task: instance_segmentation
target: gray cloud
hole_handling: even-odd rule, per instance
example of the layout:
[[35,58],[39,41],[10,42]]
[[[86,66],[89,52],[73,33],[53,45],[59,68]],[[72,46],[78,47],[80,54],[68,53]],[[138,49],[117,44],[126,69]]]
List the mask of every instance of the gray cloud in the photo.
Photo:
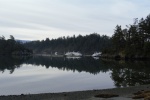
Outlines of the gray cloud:
[[149,0],[142,1],[140,0],[104,0],[50,0],[23,0],[25,1],[17,0],[0,0],[0,35],[6,35],[11,33],[18,38],[35,39],[43,39],[47,37],[54,38],[61,37],[59,36],[66,35],[64,36],[71,35],[71,37],[74,33],[76,35],[81,34],[86,35],[84,34],[89,34],[93,32],[97,32],[100,34],[106,34],[110,36],[113,34],[113,31],[116,25],[119,24],[124,26],[133,22],[133,18],[137,17],[142,18],[140,17],[144,17],[149,14],[150,7],[148,5],[150,2]]

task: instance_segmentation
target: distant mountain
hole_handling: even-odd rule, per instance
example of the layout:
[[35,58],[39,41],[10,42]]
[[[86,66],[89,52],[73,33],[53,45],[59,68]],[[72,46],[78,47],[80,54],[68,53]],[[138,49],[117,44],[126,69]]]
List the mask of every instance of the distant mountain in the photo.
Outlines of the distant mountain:
[[27,43],[32,41],[29,40],[20,40],[16,39],[16,42],[23,43],[21,44]]

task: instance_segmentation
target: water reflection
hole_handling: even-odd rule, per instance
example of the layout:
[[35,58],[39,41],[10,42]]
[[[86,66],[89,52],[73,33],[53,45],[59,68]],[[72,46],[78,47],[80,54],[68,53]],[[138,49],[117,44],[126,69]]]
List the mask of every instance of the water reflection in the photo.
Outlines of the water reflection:
[[24,61],[26,61],[32,57],[28,56],[24,57],[18,56],[0,56],[0,70],[3,74],[5,70],[10,70],[10,74],[12,74],[14,72],[15,68],[17,68],[21,67],[22,64],[26,62]]
[[68,59],[80,59],[82,57],[65,57]]
[[98,57],[93,57],[93,59],[98,60],[100,58]]
[[35,56],[33,57],[0,57],[0,71],[4,73],[6,69],[10,71],[10,72],[12,75],[15,70],[15,69],[21,67],[22,64],[30,64],[35,66],[42,66],[48,68],[56,68],[62,70],[71,71],[75,72],[76,71],[81,72],[85,72],[90,73],[95,75],[101,72],[106,72],[110,71],[110,76],[113,81],[115,86],[118,87],[134,86],[137,85],[150,84],[150,62],[146,61],[123,61],[117,61],[109,60],[111,61],[99,59],[94,59],[91,57],[76,58],[78,59],[72,58],[61,58],[53,57],[55,58],[49,57],[39,56]]
[[37,66],[42,65],[40,66],[45,66],[47,68],[52,67],[57,68],[61,70],[68,70],[81,72],[83,71],[93,74],[98,74],[100,72],[105,72],[109,71],[109,68],[106,66],[104,66],[102,61],[101,60],[97,61],[90,57],[88,57],[77,59],[76,59],[61,58],[60,56],[60,58],[54,57],[55,58],[40,56],[36,56],[38,57],[34,57],[26,62],[26,64],[32,64]]
[[114,82],[115,86],[119,87],[123,87],[132,86],[139,85],[150,84],[150,63],[146,61],[145,62],[141,61],[127,62],[122,61],[118,62],[114,61],[111,61],[110,63],[113,67],[111,75],[111,77]]

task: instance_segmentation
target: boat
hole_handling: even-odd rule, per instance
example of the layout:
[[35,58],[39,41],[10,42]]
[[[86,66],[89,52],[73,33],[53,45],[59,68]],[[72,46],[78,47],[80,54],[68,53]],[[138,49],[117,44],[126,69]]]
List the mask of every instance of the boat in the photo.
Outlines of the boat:
[[101,52],[94,52],[96,53],[92,54],[92,57],[97,57],[101,56]]
[[68,52],[64,55],[67,57],[81,57],[83,55],[81,53],[77,52]]

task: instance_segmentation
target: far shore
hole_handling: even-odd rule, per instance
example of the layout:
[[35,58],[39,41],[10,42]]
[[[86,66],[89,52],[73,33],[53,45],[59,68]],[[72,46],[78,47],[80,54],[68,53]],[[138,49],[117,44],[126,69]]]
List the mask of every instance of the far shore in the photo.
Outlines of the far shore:
[[[131,61],[129,60],[133,61],[131,60],[142,61],[149,61],[150,59],[149,57],[145,58],[147,57],[141,57],[137,58],[139,57],[135,58],[127,58],[123,57],[109,56],[105,56],[101,55],[103,56],[97,56],[97,57],[108,60],[110,59],[111,60],[122,60],[129,61],[127,60]],[[38,56],[42,56],[55,57],[67,57],[63,55],[58,55],[44,54],[34,54],[32,55]],[[84,56],[80,56],[83,57],[94,57],[91,55],[82,55]],[[76,57],[77,56],[72,56],[72,58]]]
[[[63,55],[57,55],[45,54],[32,54],[35,55],[40,56],[44,56],[57,57],[66,57]],[[92,55],[83,55],[83,57],[92,57]]]
[[[33,94],[26,94],[16,95],[4,96],[0,96],[0,100],[134,100],[133,98],[134,96],[135,98],[135,93],[139,93],[145,91],[150,91],[150,85],[143,85],[141,86],[137,86],[122,88],[105,89],[101,90],[92,90],[82,91],[70,92],[54,93],[49,93]],[[115,97],[106,98],[100,97],[95,97],[98,95],[106,95],[108,96],[113,94],[114,95],[118,95]],[[148,99],[144,99],[144,97],[138,97],[138,99],[134,99],[137,100],[150,100]]]

